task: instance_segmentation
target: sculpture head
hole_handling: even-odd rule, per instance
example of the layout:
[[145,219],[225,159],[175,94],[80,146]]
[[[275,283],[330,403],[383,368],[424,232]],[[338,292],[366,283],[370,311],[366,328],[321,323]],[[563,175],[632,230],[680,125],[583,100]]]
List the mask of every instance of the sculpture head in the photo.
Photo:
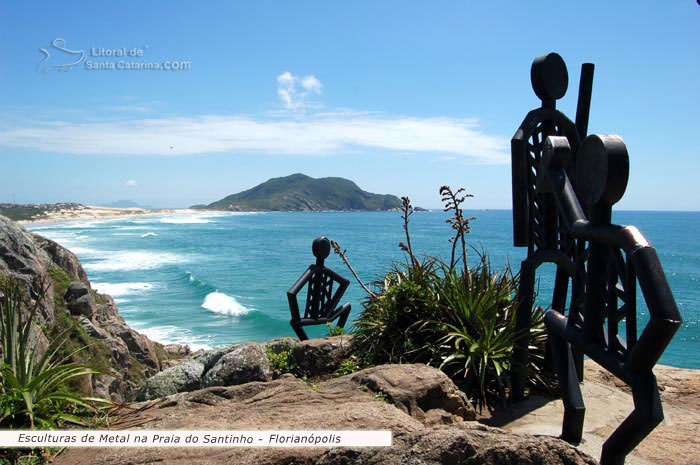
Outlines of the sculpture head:
[[551,53],[537,57],[533,62],[531,68],[531,81],[533,89],[536,94],[543,102],[543,104],[552,103],[565,95],[568,87],[568,74],[565,62],[558,53]]
[[623,196],[627,186],[629,175],[629,158],[624,141],[617,135],[589,135],[582,143],[576,163],[574,177],[574,185],[579,199],[586,209],[598,203],[611,206],[619,201]]
[[323,237],[317,237],[313,242],[312,247],[312,251],[317,260],[317,265],[323,265],[324,260],[329,256],[331,247],[329,238]]

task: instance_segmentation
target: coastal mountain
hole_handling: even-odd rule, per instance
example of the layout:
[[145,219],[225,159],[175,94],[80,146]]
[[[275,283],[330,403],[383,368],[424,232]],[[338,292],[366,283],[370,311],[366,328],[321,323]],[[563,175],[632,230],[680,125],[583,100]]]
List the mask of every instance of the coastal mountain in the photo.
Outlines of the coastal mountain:
[[99,206],[110,208],[134,208],[153,209],[149,206],[143,206],[133,201],[129,200],[120,200],[102,205]]
[[191,208],[237,211],[383,211],[401,208],[401,200],[393,195],[383,195],[370,193],[363,190],[350,180],[338,177],[314,178],[303,174],[297,173],[285,177],[273,178],[252,188],[226,197],[208,205],[196,205]]

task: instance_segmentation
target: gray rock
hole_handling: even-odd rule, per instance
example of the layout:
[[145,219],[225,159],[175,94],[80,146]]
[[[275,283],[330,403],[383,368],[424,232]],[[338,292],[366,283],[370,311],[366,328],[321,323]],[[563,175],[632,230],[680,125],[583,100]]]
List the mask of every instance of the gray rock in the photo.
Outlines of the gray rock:
[[110,339],[110,335],[104,330],[98,327],[90,320],[84,316],[79,316],[78,322],[85,331],[89,336],[101,340]]
[[158,373],[145,381],[136,396],[137,401],[149,400],[174,394],[180,392],[186,392],[195,390],[201,388],[202,377],[205,368],[203,364],[191,359],[185,360],[175,366]]
[[265,343],[265,347],[266,351],[269,350],[273,353],[278,354],[285,352],[291,352],[300,342],[299,340],[289,337],[283,337],[279,338],[273,339]]
[[97,309],[93,297],[89,294],[85,294],[73,300],[68,302],[67,301],[66,305],[72,315],[78,316],[82,315],[91,320],[95,316]]
[[88,277],[76,255],[64,247],[53,241],[37,234],[29,233],[35,243],[44,250],[52,262],[58,267],[68,273],[72,280],[85,283],[89,283]]
[[202,387],[236,385],[246,383],[253,381],[266,381],[270,380],[272,375],[268,359],[262,345],[255,343],[245,343],[237,346],[232,350],[222,356],[208,372],[204,375]]
[[0,275],[9,276],[22,283],[28,295],[34,298],[47,289],[37,315],[37,321],[40,325],[51,324],[55,320],[54,309],[52,280],[49,273],[50,259],[42,249],[33,240],[33,236],[22,227],[4,216],[0,216]]
[[199,351],[191,356],[190,358],[201,363],[205,366],[206,371],[210,370],[219,360],[222,357],[229,352],[235,349],[238,346],[236,345],[226,347],[222,348],[218,348],[205,351]]
[[328,450],[312,462],[316,465],[347,465],[351,464],[382,465],[404,465],[408,464],[423,465],[463,464],[478,465],[598,465],[596,460],[562,441],[551,437],[538,437],[514,434],[472,422],[449,426],[434,426],[415,433],[394,435],[391,448],[337,448]]
[[[427,426],[394,405],[377,399],[374,394],[351,380],[349,376],[311,386],[290,374],[269,382],[254,382],[228,387],[218,386],[175,395],[157,402],[151,408],[127,410],[134,430],[244,430],[254,428],[275,430],[391,430],[393,447],[380,448],[274,447],[195,447],[186,449],[167,447],[133,448],[69,448],[56,458],[55,465],[70,465],[80,463],[96,463],[112,465],[147,464],[173,464],[310,465],[319,463],[327,465],[480,465],[595,465],[595,460],[559,439],[516,434],[466,421],[445,425]],[[408,366],[406,378],[417,372]],[[434,370],[423,366],[426,372]]]
[[70,285],[65,294],[64,298],[67,302],[71,302],[85,295],[89,294],[89,289],[87,285],[82,282],[78,281],[70,282]]
[[170,354],[175,356],[182,357],[189,355],[191,351],[189,346],[185,345],[172,343],[173,344],[167,344],[163,346],[163,349]]
[[134,389],[130,384],[119,379],[108,375],[93,375],[91,381],[93,392],[95,396],[111,400],[116,403],[123,403],[130,399],[129,392]]
[[319,376],[332,373],[337,369],[341,362],[351,354],[352,350],[352,336],[345,335],[321,339],[314,339],[298,342],[292,349],[292,354],[296,363],[302,371],[310,376]]
[[126,325],[118,331],[117,335],[126,345],[130,352],[135,358],[148,366],[157,370],[160,368],[159,361],[156,354],[153,342],[143,335],[137,332]]
[[[476,420],[476,413],[463,392],[459,390],[448,376],[438,369],[421,364],[396,365],[390,364],[365,369],[347,376],[353,382],[366,386],[372,391],[383,395],[400,409],[422,421],[430,423],[444,423],[443,413],[452,414],[467,420]],[[426,413],[438,408],[438,412],[426,418]]]
[[[92,292],[85,271],[75,255],[55,242],[27,231],[15,222],[0,215],[0,275],[12,277],[22,283],[32,300],[46,291],[39,305],[35,328],[36,344],[40,354],[49,346],[49,341],[42,329],[57,322],[57,312],[67,312],[61,317],[69,317],[78,321],[89,337],[98,342],[83,349],[88,356],[95,355],[99,345],[110,347],[110,363],[116,373],[116,377],[92,378],[92,382],[82,386],[93,391],[89,395],[107,395],[115,402],[128,401],[136,386],[128,379],[140,379],[154,374],[160,366],[154,344],[144,336],[129,328],[119,314],[116,305],[111,297]],[[56,305],[54,299],[55,288],[53,284],[54,279],[62,280],[68,278],[72,282],[67,292],[63,293],[68,311]]]

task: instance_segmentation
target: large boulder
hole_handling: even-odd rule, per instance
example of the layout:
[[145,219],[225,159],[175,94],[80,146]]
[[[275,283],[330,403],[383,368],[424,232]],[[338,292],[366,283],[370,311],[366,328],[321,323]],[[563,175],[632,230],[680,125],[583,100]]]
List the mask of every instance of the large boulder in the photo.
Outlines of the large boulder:
[[[380,465],[405,464],[504,465],[508,464],[543,465],[595,465],[595,460],[558,439],[514,434],[470,422],[458,421],[449,425],[426,425],[393,404],[385,401],[367,388],[353,381],[352,375],[312,385],[288,374],[269,382],[254,382],[233,386],[216,386],[189,393],[175,394],[148,406],[152,408],[129,409],[129,418],[134,430],[254,430],[392,430],[393,442],[392,447],[382,448],[271,447],[117,448],[71,448],[55,458],[55,465],[86,463],[117,465],[157,463],[178,464],[214,464],[309,465],[320,463],[327,465],[371,464]],[[408,376],[416,374],[431,379],[433,369],[424,365],[425,375],[416,371],[411,365],[404,365]]]
[[43,299],[40,303],[37,320],[40,325],[53,323],[55,318],[52,280],[49,271],[51,263],[50,259],[29,233],[16,223],[3,216],[0,216],[0,275],[10,277],[22,283],[28,295],[32,298],[43,295]]
[[[97,308],[93,297],[89,293],[77,294],[75,287],[76,283],[72,283],[65,295],[66,305],[71,314],[75,316],[83,316],[89,319],[93,319],[97,311]],[[84,287],[79,290],[83,290],[87,291],[87,286],[81,283]]]
[[[351,375],[347,375],[352,382],[365,386],[374,392],[383,395],[400,409],[422,421],[437,422],[444,422],[448,420],[443,413],[455,415],[467,420],[472,420],[476,419],[476,413],[463,392],[459,390],[446,374],[435,368],[420,364],[397,365],[389,364],[365,369]],[[438,409],[430,415],[426,418],[426,412]]]
[[352,336],[348,335],[343,335],[320,339],[311,339],[300,342],[292,346],[292,355],[295,362],[302,372],[312,377],[333,373],[344,359],[348,358],[352,351]]
[[347,465],[352,464],[375,465],[403,465],[407,464],[434,465],[452,464],[462,465],[597,465],[596,460],[562,441],[551,437],[537,437],[512,434],[496,428],[491,428],[474,422],[450,426],[434,426],[418,432],[409,434],[395,434],[390,448],[338,448],[327,451],[312,462],[293,462],[320,465]]
[[160,372],[145,381],[136,396],[136,401],[141,401],[154,399],[182,392],[192,391],[200,388],[205,368],[203,364],[192,359],[188,359],[166,370]]
[[205,351],[199,351],[194,354],[190,357],[205,366],[205,371],[209,371],[222,357],[236,348],[237,346],[234,345],[221,348],[217,348]]
[[293,350],[300,342],[299,340],[291,337],[282,337],[270,340],[265,343],[265,349],[275,354],[279,354],[284,352],[291,353]]
[[211,369],[206,372],[202,383],[203,387],[218,386],[227,386],[247,383],[253,381],[267,381],[271,379],[272,375],[269,362],[263,345],[255,343],[245,343],[239,345],[219,358]]

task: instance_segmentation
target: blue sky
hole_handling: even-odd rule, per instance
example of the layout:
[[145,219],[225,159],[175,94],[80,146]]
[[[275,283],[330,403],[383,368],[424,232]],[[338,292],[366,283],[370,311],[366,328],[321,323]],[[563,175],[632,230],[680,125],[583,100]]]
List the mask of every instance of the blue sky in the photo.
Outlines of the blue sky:
[[[619,134],[626,142],[631,158],[630,182],[620,209],[669,210],[700,210],[700,150],[697,141],[700,63],[700,6],[693,0],[668,2],[464,2],[355,1],[351,2],[60,2],[2,2],[0,12],[0,201],[35,202],[75,201],[92,205],[126,199],[158,207],[181,207],[213,201],[274,177],[300,172],[316,177],[343,175],[371,192],[409,195],[417,206],[438,207],[440,185],[462,186],[475,195],[469,205],[474,208],[510,208],[509,140],[526,113],[539,105],[528,80],[533,57],[555,50],[568,62],[570,89],[558,107],[573,118],[581,62],[595,62],[596,68],[589,132]],[[85,69],[95,64],[184,62],[184,70]],[[139,57],[92,56],[123,48]],[[60,68],[80,58],[80,65]]]

